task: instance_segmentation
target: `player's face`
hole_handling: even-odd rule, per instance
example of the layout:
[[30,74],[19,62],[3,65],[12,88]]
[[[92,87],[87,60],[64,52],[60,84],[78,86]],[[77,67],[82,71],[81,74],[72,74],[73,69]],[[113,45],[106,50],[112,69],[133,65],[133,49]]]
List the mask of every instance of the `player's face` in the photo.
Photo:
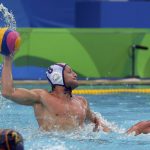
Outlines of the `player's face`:
[[77,75],[71,68],[71,67],[67,65],[65,68],[64,73],[64,78],[66,86],[67,87],[71,87],[71,89],[74,89],[78,86]]

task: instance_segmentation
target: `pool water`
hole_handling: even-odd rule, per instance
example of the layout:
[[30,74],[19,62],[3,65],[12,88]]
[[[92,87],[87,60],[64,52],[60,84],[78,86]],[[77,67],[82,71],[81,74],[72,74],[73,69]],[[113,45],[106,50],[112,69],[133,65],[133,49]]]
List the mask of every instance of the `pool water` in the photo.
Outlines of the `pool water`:
[[124,93],[120,94],[96,95],[83,95],[88,101],[92,110],[104,120],[114,131],[110,133],[105,133],[101,131],[97,132],[92,132],[93,126],[92,124],[87,124],[83,129],[79,129],[69,133],[63,132],[42,132],[38,129],[38,125],[35,119],[34,114],[32,107],[19,105],[4,98],[0,95],[0,128],[8,128],[15,129],[23,135],[24,140],[25,150],[97,150],[101,149],[106,150],[128,150],[126,149],[133,150],[149,150],[150,146],[150,134],[142,134],[138,136],[128,135],[124,134],[125,131],[134,124],[140,121],[145,120],[150,120],[150,94],[130,93]]

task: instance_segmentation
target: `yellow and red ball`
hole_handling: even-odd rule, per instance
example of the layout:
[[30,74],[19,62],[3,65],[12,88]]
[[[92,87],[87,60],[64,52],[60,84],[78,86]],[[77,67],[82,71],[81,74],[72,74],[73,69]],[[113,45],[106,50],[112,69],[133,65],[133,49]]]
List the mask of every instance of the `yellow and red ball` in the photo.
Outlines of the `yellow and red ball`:
[[20,46],[20,42],[21,40],[20,36],[18,32],[7,28],[0,28],[0,53],[3,55],[7,56],[11,54],[13,54],[18,50]]

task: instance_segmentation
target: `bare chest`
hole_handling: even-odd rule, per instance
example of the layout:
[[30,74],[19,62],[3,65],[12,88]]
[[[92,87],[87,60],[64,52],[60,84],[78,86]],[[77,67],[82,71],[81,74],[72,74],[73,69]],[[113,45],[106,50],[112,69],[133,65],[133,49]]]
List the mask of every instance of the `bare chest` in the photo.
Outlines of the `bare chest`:
[[74,100],[70,102],[65,102],[63,103],[58,101],[58,102],[53,103],[49,104],[50,107],[48,108],[53,116],[57,118],[65,118],[69,120],[70,119],[76,119],[81,122],[83,122],[86,116],[86,108],[81,101],[75,100]]
[[39,125],[46,129],[58,128],[67,129],[73,128],[78,126],[82,126],[84,121],[86,117],[86,107],[82,101],[78,99],[75,99],[68,102],[57,99],[46,99],[48,100],[44,101],[43,105],[38,106],[40,107],[35,107],[35,111]]
[[72,102],[74,103],[65,104],[61,104],[57,105],[56,109],[55,110],[55,114],[61,116],[65,116],[63,115],[70,117],[68,116],[72,116],[81,117],[85,115],[85,109],[83,105],[79,102]]

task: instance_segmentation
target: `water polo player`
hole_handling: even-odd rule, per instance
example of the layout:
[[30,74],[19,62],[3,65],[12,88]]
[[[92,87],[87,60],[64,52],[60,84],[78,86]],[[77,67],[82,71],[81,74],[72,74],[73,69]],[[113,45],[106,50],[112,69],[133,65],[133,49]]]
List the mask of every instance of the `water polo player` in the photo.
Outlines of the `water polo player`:
[[[90,109],[88,105],[87,101],[84,97],[72,95],[72,90],[78,86],[77,76],[75,72],[71,68],[69,65],[61,63],[50,66],[47,71],[46,75],[52,87],[52,91],[50,93],[48,90],[40,89],[30,89],[32,90],[21,88],[15,88],[13,83],[12,72],[12,67],[13,57],[9,54],[4,51],[8,51],[8,47],[1,47],[3,52],[4,57],[4,62],[2,72],[2,94],[4,97],[22,105],[33,106],[36,118],[40,128],[44,130],[70,130],[79,127],[83,126],[86,119],[89,119],[95,125],[93,130],[97,130],[100,128],[106,132],[110,130]],[[20,42],[13,41],[13,45]],[[14,45],[12,50],[13,51],[16,49]],[[4,45],[7,40],[4,42],[0,42]],[[4,34],[0,36],[6,36]]]

